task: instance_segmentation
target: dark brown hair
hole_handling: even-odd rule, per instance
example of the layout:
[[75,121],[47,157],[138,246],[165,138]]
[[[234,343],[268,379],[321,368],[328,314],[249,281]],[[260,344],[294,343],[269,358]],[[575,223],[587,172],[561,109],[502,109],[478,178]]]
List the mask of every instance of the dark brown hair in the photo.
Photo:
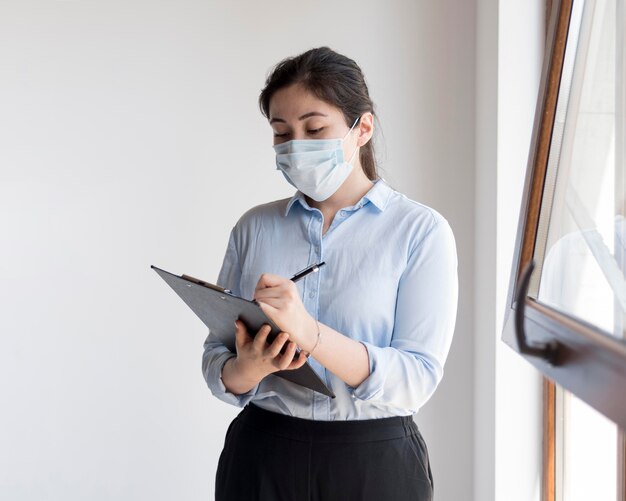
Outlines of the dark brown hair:
[[[344,116],[347,126],[351,127],[357,119],[367,112],[374,114],[374,105],[370,97],[363,73],[355,61],[326,47],[321,47],[309,50],[297,56],[284,59],[275,66],[267,78],[263,89],[259,97],[259,105],[264,116],[268,119],[270,101],[275,92],[296,83],[301,85],[318,98],[340,109]],[[360,160],[365,174],[372,182],[378,178],[373,141],[369,140],[360,150]]]

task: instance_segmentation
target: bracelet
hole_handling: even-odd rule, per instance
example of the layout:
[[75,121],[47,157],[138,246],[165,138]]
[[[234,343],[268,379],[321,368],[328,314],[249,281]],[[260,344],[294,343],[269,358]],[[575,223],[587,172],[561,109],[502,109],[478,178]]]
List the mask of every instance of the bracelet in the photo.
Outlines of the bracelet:
[[316,322],[318,330],[317,335],[317,339],[315,344],[311,351],[307,353],[307,357],[308,359],[313,352],[314,352],[317,347],[321,342],[321,333],[319,325],[319,323],[316,319]]

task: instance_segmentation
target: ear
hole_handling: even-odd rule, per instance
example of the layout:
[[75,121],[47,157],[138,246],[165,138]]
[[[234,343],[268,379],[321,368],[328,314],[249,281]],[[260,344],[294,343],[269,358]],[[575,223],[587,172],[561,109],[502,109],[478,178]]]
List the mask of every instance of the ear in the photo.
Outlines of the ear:
[[357,141],[357,147],[361,147],[365,145],[372,137],[374,130],[374,118],[372,112],[365,112],[361,117],[358,125],[359,131],[359,135]]

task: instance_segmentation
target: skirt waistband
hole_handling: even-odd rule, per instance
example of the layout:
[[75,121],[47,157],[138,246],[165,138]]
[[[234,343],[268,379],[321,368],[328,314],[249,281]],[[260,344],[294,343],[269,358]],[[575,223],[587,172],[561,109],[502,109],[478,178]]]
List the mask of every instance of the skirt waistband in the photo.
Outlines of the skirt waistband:
[[265,410],[253,404],[249,403],[237,417],[236,420],[249,427],[262,432],[294,440],[304,441],[341,443],[350,442],[366,442],[395,439],[419,434],[418,428],[411,416],[395,416],[386,418],[362,420],[336,421],[321,421],[298,418]]

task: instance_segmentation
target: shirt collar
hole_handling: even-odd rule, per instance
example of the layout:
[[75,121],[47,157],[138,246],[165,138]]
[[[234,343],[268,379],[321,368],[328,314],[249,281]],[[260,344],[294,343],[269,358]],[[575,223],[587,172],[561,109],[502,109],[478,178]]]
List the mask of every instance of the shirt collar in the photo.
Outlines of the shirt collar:
[[[380,212],[384,211],[391,195],[392,189],[387,183],[384,178],[381,177],[374,181],[374,186],[353,206],[344,208],[344,210],[356,210],[367,204],[368,201],[372,203],[378,210]],[[313,210],[306,201],[304,194],[298,190],[289,200],[286,206],[284,214],[286,217],[289,213],[291,208],[297,200],[306,210]]]

